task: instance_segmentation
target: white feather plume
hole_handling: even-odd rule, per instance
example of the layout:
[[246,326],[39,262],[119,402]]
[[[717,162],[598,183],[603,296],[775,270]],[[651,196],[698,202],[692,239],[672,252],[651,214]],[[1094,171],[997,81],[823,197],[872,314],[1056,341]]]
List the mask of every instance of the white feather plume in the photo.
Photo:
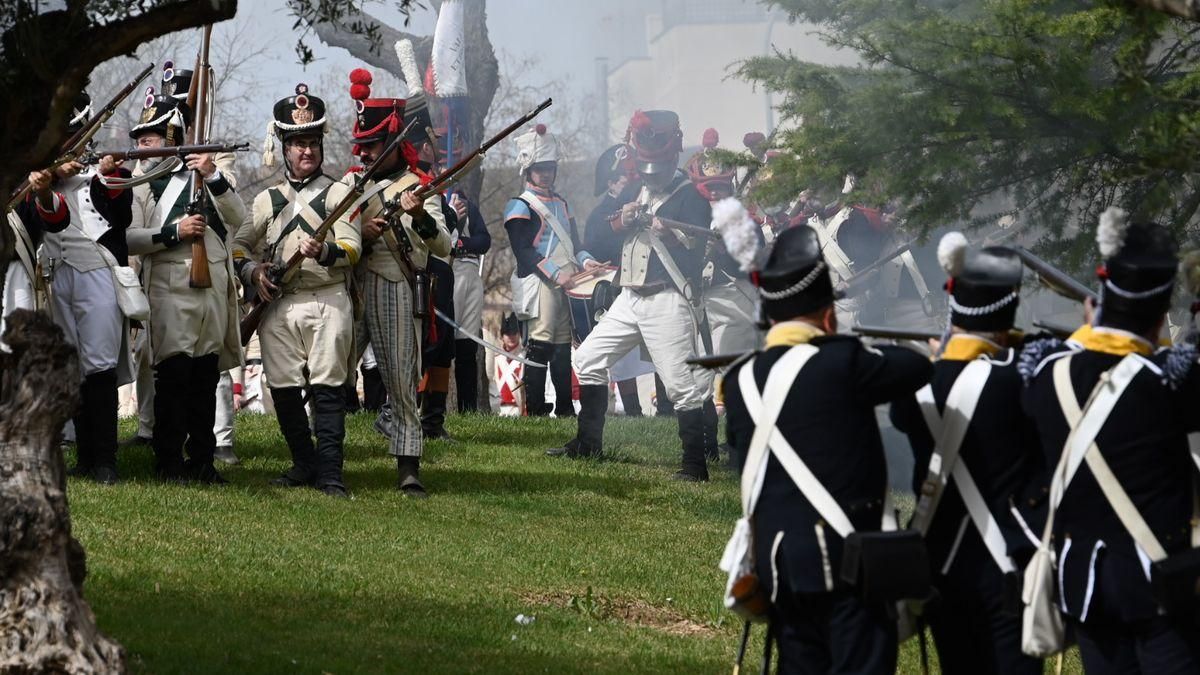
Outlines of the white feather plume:
[[937,249],[937,258],[941,267],[949,277],[953,278],[959,276],[963,269],[968,243],[967,239],[963,233],[957,231],[953,231],[944,235],[939,242]]
[[410,40],[406,39],[395,42],[394,47],[401,68],[401,72],[409,91],[407,95],[411,96],[424,92],[421,75],[415,57],[414,49]]
[[760,248],[760,241],[758,226],[750,216],[740,201],[733,197],[728,197],[715,203],[712,208],[712,229],[720,232],[727,251],[738,263],[742,272],[748,272]]
[[1102,258],[1106,260],[1116,255],[1123,247],[1129,226],[1128,213],[1119,207],[1110,206],[1100,215],[1096,238]]

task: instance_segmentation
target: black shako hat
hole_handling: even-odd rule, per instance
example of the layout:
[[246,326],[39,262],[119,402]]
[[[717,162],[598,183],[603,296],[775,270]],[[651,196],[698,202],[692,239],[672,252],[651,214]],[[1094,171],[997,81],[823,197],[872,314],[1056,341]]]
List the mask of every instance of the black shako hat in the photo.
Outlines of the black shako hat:
[[777,322],[811,313],[832,304],[835,298],[828,267],[822,255],[818,236],[815,230],[806,224],[783,230],[771,247],[760,253],[756,271],[751,273],[751,279],[757,288],[766,315]]
[[300,83],[295,88],[295,93],[276,102],[273,108],[273,131],[283,142],[291,137],[301,135],[311,135],[322,136],[326,126],[326,105],[322,99],[311,94],[306,84]]
[[959,232],[951,232],[943,236],[938,246],[938,260],[948,277],[945,288],[949,295],[950,325],[969,331],[992,332],[1008,331],[1014,324],[1024,266],[1014,250],[1001,246],[993,246],[971,251],[964,235]]
[[1179,262],[1178,244],[1169,230],[1159,224],[1147,222],[1130,222],[1127,213],[1122,209],[1111,207],[1102,214],[1096,236],[1104,263],[1097,269],[1097,276],[1100,281],[1100,310],[1097,322],[1101,322],[1106,314],[1111,319],[1115,315],[1140,318],[1153,318],[1165,313],[1169,308]]

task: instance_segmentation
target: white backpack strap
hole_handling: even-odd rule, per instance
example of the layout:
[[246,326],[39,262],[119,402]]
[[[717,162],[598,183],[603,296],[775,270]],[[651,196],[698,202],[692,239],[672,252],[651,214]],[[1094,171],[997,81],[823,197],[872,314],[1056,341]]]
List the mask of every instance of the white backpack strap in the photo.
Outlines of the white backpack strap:
[[536,212],[541,220],[550,227],[565,248],[570,259],[575,261],[575,254],[573,241],[564,226],[535,194],[527,190],[520,195],[521,199],[532,209]]
[[956,486],[965,504],[973,524],[979,532],[984,543],[997,566],[1005,573],[1017,571],[1007,552],[1007,544],[1000,530],[998,523],[991,513],[964,462],[960,460],[953,468],[952,472]]
[[748,411],[756,426],[751,441],[741,479],[743,508],[744,515],[748,516],[753,513],[763,482],[769,454],[769,440],[788,393],[800,370],[817,350],[810,345],[799,345],[784,354],[771,369],[763,389],[764,394],[760,395],[752,370],[756,359],[752,358],[743,365],[739,373],[738,382]]
[[929,466],[927,483],[932,482],[934,489],[927,494],[923,487],[911,526],[925,535],[935,513],[950,475],[957,462],[963,439],[969,427],[983,389],[990,375],[991,364],[985,360],[979,359],[969,363],[955,380],[947,397],[944,416],[938,414],[931,387],[927,386],[918,391],[917,400],[929,431],[936,442]]
[[[774,421],[769,425],[764,424],[765,417],[754,419],[756,425],[755,436],[769,434],[769,447],[797,487],[822,518],[843,538],[855,531],[849,519],[834,499],[803,462],[784,436],[774,425]],[[751,416],[755,418],[755,411],[763,411],[763,397],[759,394],[756,385],[740,389]],[[787,379],[779,378],[780,390],[773,389],[768,377],[768,386],[764,388],[767,397],[782,397],[794,382],[794,376]],[[790,351],[795,352],[801,350],[808,352],[807,356],[801,357],[805,361],[818,350],[810,345],[799,345]],[[802,363],[790,367],[798,373]],[[743,474],[743,487],[747,483]],[[750,446],[756,445],[753,438]],[[779,367],[778,362],[772,372]],[[739,378],[739,385],[744,381]]]
[[1153,562],[1166,558],[1166,553],[1112,472],[1095,443],[1096,436],[1130,383],[1145,365],[1141,358],[1131,354],[1102,375],[1085,407],[1080,410],[1070,381],[1068,359],[1062,359],[1055,364],[1054,375],[1055,386],[1064,415],[1072,429],[1064,447],[1063,470],[1051,486],[1051,507],[1056,508],[1079,465],[1085,460],[1109,503],[1127,531]]

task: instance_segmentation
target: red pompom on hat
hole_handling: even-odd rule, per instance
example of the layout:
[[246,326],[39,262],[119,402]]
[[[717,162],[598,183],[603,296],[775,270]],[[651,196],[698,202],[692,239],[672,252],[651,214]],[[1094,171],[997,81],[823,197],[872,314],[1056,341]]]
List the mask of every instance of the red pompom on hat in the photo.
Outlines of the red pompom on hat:
[[535,130],[538,135],[545,135],[547,131],[546,125],[540,123],[536,125]]
[[713,128],[708,128],[703,132],[702,141],[702,146],[705,148],[716,148],[719,143],[719,133]]
[[356,68],[348,75],[351,83],[349,92],[352,99],[357,100],[364,100],[370,97],[371,90],[369,86],[373,80],[371,73],[365,69],[361,68]]
[[642,110],[637,110],[631,119],[630,124],[631,127],[638,130],[642,130],[650,128],[653,123],[649,116],[645,114]]

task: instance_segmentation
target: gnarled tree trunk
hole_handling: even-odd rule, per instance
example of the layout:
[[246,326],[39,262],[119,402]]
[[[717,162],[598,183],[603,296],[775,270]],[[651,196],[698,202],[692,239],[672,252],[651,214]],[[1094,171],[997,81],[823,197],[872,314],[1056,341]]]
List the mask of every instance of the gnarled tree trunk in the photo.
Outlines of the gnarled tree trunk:
[[3,339],[13,349],[11,354],[0,353],[0,672],[108,673],[125,671],[122,647],[98,631],[93,613],[81,595],[86,569],[83,548],[72,536],[66,493],[65,466],[57,441],[61,429],[79,401],[79,373],[75,349],[66,342],[62,332],[45,313],[17,310],[10,315]]

